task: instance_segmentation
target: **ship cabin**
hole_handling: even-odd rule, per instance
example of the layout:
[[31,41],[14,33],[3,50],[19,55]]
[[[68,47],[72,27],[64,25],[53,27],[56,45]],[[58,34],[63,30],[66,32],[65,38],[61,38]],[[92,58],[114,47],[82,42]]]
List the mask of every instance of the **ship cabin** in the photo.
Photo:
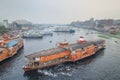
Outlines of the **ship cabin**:
[[91,41],[83,43],[77,43],[69,45],[69,48],[71,52],[70,60],[73,61],[79,60],[92,55],[96,53],[95,52],[105,47],[105,45],[104,47],[105,41],[103,40],[94,40],[96,41]]
[[96,49],[97,51],[101,49],[101,48],[105,48],[105,40],[96,40],[91,42],[93,42],[93,43],[97,48]]
[[64,48],[52,48],[52,49],[40,51],[41,52],[36,52],[36,53],[25,56],[26,58],[27,63],[28,61],[28,65],[26,66],[34,66],[42,64],[42,65],[45,64],[43,65],[47,64],[51,64],[50,63],[59,61],[64,59],[65,60],[69,58],[70,54],[70,50],[68,50]]
[[92,55],[96,52],[95,51],[96,46],[91,42],[87,42],[85,43],[80,43],[82,44],[79,43],[71,44],[69,48],[70,48],[71,52],[70,60],[73,61],[79,60],[91,55]]

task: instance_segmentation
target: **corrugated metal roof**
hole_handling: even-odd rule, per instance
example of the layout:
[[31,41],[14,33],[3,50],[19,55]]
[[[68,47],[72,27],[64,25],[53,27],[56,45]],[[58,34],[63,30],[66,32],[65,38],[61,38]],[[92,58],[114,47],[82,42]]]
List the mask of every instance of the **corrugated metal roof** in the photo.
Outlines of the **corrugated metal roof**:
[[19,42],[15,40],[12,40],[14,41],[9,41],[11,42],[7,43],[8,47],[11,47],[17,44]]
[[43,56],[54,54],[66,51],[68,50],[64,48],[52,48],[52,49],[40,51],[38,52],[34,52],[36,53],[28,55],[25,57],[31,58]]
[[70,44],[68,47],[64,48],[54,48],[47,50],[40,51],[26,56],[26,57],[31,58],[37,57],[50,55],[55,54],[69,50],[75,51],[77,49],[83,48],[89,46],[93,44],[97,44],[95,43],[99,44],[105,40],[94,40],[96,41],[91,41],[84,43],[77,44],[79,43]]
[[74,51],[77,49],[83,48],[89,46],[93,44],[93,42],[87,42],[85,43],[81,43],[77,44],[79,43],[72,44],[69,46],[67,47],[73,50]]

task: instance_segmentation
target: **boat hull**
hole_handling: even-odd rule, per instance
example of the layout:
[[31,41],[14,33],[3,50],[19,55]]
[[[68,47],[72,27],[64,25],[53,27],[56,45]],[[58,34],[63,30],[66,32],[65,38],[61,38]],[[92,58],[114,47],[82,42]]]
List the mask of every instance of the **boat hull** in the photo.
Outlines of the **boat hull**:
[[44,36],[23,36],[23,38],[42,38]]
[[[26,67],[24,66],[22,67],[25,72],[34,71],[36,70],[48,68],[54,66],[64,63],[69,62],[74,62],[80,60],[82,60],[86,58],[91,57],[96,54],[92,54],[92,55],[85,56],[81,58],[74,60],[69,60],[71,59],[64,60],[60,62],[53,63],[48,65],[35,67]],[[102,49],[105,49],[103,48],[99,49],[98,51]]]
[[23,66],[23,70],[26,71],[31,71],[41,69],[47,68],[53,66],[63,63],[72,61],[70,60],[63,60],[63,61],[51,63],[52,64],[42,66],[34,67],[27,67]]

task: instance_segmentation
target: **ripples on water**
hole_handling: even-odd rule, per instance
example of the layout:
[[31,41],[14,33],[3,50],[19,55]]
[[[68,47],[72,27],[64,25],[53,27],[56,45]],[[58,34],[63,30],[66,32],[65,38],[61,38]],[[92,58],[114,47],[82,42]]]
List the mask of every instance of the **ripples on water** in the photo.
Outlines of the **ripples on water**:
[[[23,69],[22,71],[22,67],[25,63],[24,58],[25,55],[30,54],[34,52],[42,50],[51,48],[56,47],[56,43],[60,42],[65,40],[65,39],[71,43],[73,43],[81,36],[86,36],[84,37],[88,40],[101,38],[97,36],[99,35],[93,33],[91,34],[92,31],[84,29],[78,29],[74,34],[64,33],[54,33],[53,36],[46,36],[41,39],[24,39],[24,47],[18,54],[11,58],[6,60],[1,63],[0,64],[0,80],[119,80],[120,78],[119,73],[120,75],[120,53],[119,55],[120,50],[119,48],[120,48],[119,44],[117,44],[111,40],[107,39],[105,39],[106,41],[106,49],[100,51],[95,55],[85,59],[79,61],[66,63],[62,64],[56,66],[41,70],[35,71],[28,73],[24,73]],[[89,34],[85,35],[87,34],[85,33],[91,33]],[[51,41],[53,42],[50,42]]]
[[[74,75],[79,75],[78,72],[82,72],[86,70],[84,68],[90,67],[89,66],[89,64],[92,64],[92,61],[93,63],[95,58],[99,58],[103,56],[104,54],[104,52],[103,51],[99,51],[96,55],[90,57],[79,61],[66,63],[60,64],[46,69],[35,71],[31,73],[24,73],[25,78],[26,76],[30,78],[31,79],[34,77],[40,79],[48,80],[49,79],[54,78],[56,80],[56,79],[60,80],[57,78],[63,77],[67,79],[64,80],[68,79],[66,77],[72,77]],[[46,77],[47,75],[47,79]],[[79,80],[79,78],[77,79]]]

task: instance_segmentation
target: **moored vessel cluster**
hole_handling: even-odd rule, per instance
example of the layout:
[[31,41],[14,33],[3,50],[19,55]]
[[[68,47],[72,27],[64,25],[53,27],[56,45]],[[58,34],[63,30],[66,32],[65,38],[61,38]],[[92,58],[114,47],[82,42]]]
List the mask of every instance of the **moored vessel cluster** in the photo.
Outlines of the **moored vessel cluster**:
[[42,38],[43,36],[39,30],[31,30],[23,32],[23,38]]
[[0,44],[0,62],[15,55],[18,51],[20,49],[23,47],[23,39],[16,36],[9,37],[11,36],[7,35],[3,35],[2,37],[1,35]]

